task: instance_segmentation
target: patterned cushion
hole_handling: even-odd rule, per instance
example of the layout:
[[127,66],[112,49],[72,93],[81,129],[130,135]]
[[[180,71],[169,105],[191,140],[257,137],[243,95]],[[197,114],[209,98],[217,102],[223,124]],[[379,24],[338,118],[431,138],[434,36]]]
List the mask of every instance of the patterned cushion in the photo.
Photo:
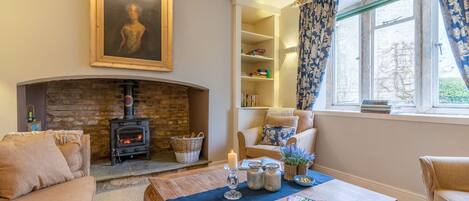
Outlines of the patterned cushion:
[[294,127],[283,127],[266,125],[263,130],[263,134],[262,141],[261,140],[260,144],[266,145],[285,146],[288,139],[293,136],[296,132],[296,128]]

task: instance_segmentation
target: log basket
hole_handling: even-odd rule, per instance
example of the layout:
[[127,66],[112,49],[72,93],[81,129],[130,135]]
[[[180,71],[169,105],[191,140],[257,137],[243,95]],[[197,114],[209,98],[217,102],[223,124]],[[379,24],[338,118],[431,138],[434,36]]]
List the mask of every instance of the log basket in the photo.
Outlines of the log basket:
[[175,152],[177,162],[182,163],[193,163],[198,161],[199,159],[200,154],[203,142],[205,135],[202,131],[198,134],[196,136],[194,132],[191,136],[175,137],[171,137],[171,145],[173,149]]

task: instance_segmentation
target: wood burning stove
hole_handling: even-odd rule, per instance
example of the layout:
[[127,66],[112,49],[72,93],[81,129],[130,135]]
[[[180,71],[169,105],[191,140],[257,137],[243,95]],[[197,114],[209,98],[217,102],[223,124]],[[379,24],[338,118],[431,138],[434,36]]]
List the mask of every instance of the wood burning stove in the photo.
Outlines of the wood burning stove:
[[143,118],[134,118],[134,109],[133,90],[136,84],[127,80],[122,86],[124,87],[124,119],[114,119],[110,120],[110,149],[111,165],[114,165],[123,161],[120,157],[130,157],[132,158],[137,155],[146,155],[146,159],[150,159],[150,140],[149,119]]

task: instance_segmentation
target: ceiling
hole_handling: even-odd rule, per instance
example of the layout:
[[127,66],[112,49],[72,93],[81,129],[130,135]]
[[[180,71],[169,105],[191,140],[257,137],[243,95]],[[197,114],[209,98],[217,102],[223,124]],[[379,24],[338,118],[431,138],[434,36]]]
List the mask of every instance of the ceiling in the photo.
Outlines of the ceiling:
[[[279,8],[283,8],[290,5],[295,0],[255,0],[257,3],[264,4]],[[357,3],[361,1],[359,0],[339,0],[339,10],[341,10],[347,7]]]

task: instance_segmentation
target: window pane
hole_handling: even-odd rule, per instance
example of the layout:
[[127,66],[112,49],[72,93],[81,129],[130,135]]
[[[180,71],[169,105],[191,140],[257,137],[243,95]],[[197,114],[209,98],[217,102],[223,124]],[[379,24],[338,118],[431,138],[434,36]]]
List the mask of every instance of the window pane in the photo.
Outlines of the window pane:
[[360,60],[360,25],[359,16],[355,16],[337,22],[336,27],[335,50],[335,100],[337,104],[359,104],[359,91]]
[[375,30],[374,45],[374,71],[373,93],[374,99],[385,100],[389,100],[399,104],[414,104],[415,85],[414,38],[414,21],[412,20]]
[[385,6],[377,8],[375,14],[376,12],[376,16],[375,25],[377,26],[391,23],[397,20],[398,20],[413,16],[413,0],[401,0],[394,2]]
[[439,41],[437,45],[438,51],[438,64],[439,86],[439,104],[469,104],[469,91],[466,87],[464,82],[460,74],[454,58],[452,52],[446,32],[443,21],[442,16],[440,10],[439,17],[439,28],[438,37]]

